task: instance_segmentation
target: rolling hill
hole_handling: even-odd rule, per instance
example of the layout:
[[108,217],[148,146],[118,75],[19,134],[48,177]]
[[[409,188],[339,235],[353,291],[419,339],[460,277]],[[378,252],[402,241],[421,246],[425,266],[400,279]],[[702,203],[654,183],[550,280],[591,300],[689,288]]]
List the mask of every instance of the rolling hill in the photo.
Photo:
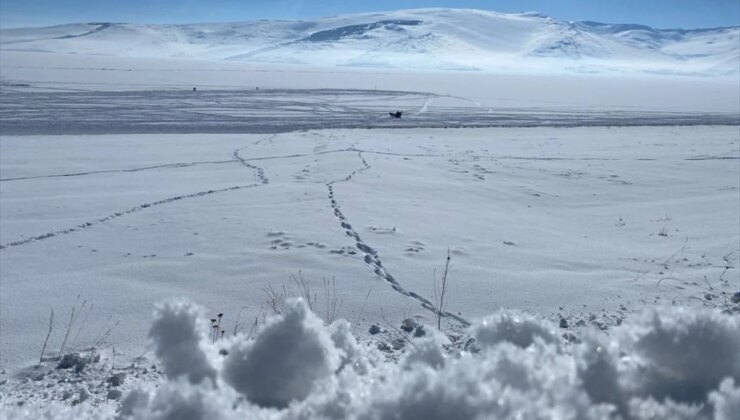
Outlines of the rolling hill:
[[447,70],[591,72],[614,71],[716,75],[735,75],[740,70],[740,27],[701,29],[657,29],[642,25],[563,21],[537,13],[506,14],[473,9],[415,9],[389,12],[343,15],[308,21],[259,21],[232,23],[177,24],[85,23],[36,28],[13,28],[0,31],[0,49],[7,51],[25,51],[147,57],[196,58],[214,60],[303,64],[322,66],[343,66]]

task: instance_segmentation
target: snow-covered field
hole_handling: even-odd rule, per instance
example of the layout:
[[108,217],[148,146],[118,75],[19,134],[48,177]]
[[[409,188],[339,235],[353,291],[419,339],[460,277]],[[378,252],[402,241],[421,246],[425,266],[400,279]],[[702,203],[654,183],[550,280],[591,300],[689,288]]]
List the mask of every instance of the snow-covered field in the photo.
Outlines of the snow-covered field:
[[[204,28],[94,25],[3,32],[0,55],[0,417],[38,418],[37,406],[65,418],[113,418],[116,408],[140,418],[551,418],[605,418],[610,411],[626,418],[732,418],[740,407],[738,340],[740,229],[740,86],[736,77],[476,72],[378,69],[197,60],[162,53],[163,58],[76,54],[82,44],[97,53],[121,42],[119,31],[135,31],[146,42],[164,32],[187,37],[154,45],[176,49]],[[550,29],[578,31],[574,41],[610,46],[648,32],[670,49],[685,49],[707,36],[736,37],[737,28],[676,34],[588,23],[564,23],[531,14],[496,18]],[[358,16],[315,24],[324,31],[332,22],[372,33],[370,38],[338,40],[345,47],[388,36],[386,26],[354,28]],[[435,293],[450,255],[441,335],[436,334]],[[160,306],[152,325],[154,305],[176,296],[195,302]],[[712,60],[734,52],[723,37]],[[292,44],[256,54],[263,58],[297,48]],[[204,56],[238,49],[224,44]],[[400,120],[387,116],[396,109],[405,112]],[[289,297],[304,297],[304,303],[286,303]],[[323,322],[305,310],[305,301]],[[668,46],[668,34],[681,41]]]
[[[371,323],[386,317],[395,324],[410,316],[430,317],[421,304],[433,294],[433,274],[441,269],[448,247],[452,258],[449,310],[469,320],[504,306],[578,318],[640,307],[677,298],[670,287],[655,287],[664,276],[686,281],[737,279],[740,138],[736,126],[698,127],[412,129],[330,130],[261,135],[6,136],[2,138],[2,251],[2,331],[31,330],[35,333],[4,333],[3,365],[17,366],[34,361],[51,307],[61,315],[73,306],[78,295],[96,306],[90,324],[104,323],[110,315],[125,322],[116,328],[116,350],[131,357],[144,348],[152,304],[168,296],[189,296],[234,323],[238,314],[251,321],[263,308],[265,286],[278,287],[300,271],[320,291],[322,279],[336,279],[342,315],[354,321],[370,290],[362,317]],[[359,331],[370,326],[360,320]],[[402,290],[393,290],[392,278]]]

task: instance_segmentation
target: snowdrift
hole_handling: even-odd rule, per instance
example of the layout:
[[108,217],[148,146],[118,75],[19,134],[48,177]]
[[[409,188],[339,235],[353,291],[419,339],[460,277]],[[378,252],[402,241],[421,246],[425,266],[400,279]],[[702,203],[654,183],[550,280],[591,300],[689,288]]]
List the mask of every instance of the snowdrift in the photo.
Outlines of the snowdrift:
[[179,301],[162,304],[157,309],[151,335],[168,380],[158,387],[142,386],[125,397],[119,407],[94,407],[85,402],[76,406],[14,407],[6,412],[8,418],[103,419],[396,419],[697,419],[733,420],[740,409],[740,317],[711,310],[669,307],[646,310],[605,335],[588,331],[576,345],[562,340],[552,324],[515,311],[503,311],[478,321],[468,330],[464,352],[446,352],[447,336],[433,332],[417,338],[408,337],[407,352],[397,363],[388,363],[374,346],[357,343],[346,320],[326,325],[300,300],[292,300],[283,313],[267,320],[254,339],[243,335],[217,341],[207,339],[208,327],[204,311],[194,304]]

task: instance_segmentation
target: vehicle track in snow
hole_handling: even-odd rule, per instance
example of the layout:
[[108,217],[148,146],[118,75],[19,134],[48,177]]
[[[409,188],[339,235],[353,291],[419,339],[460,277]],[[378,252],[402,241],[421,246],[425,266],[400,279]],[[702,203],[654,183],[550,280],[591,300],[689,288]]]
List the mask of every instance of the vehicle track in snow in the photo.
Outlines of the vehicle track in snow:
[[[338,183],[343,183],[351,181],[354,176],[371,168],[363,156],[363,151],[357,150],[357,154],[362,162],[363,167],[353,171],[348,175],[341,179],[332,181],[327,183],[328,195],[334,215],[338,220],[346,235],[355,241],[355,247],[364,254],[363,261],[373,270],[374,274],[390,285],[395,291],[420,303],[423,308],[435,314],[438,312],[433,303],[415,292],[407,290],[391,275],[383,265],[377,251],[367,244],[349,222],[346,216],[342,213],[341,208],[335,196],[334,189],[334,185]],[[459,316],[443,310],[442,316],[457,322],[464,326],[469,326],[470,322]]]
[[432,103],[433,102],[435,97],[431,95],[430,95],[423,105],[420,108],[420,109],[415,112],[414,115],[417,116],[427,111],[429,107]]

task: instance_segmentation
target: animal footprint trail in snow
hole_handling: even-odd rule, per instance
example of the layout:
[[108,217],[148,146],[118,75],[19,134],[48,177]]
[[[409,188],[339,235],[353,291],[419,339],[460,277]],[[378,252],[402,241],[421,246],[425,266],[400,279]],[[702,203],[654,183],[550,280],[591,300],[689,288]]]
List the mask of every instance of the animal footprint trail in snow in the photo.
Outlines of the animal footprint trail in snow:
[[420,241],[413,241],[406,247],[405,252],[408,254],[413,254],[421,252],[425,250],[425,248],[426,244]]
[[30,180],[37,179],[75,177],[100,174],[119,173],[132,173],[152,170],[185,168],[200,165],[212,165],[233,163],[233,160],[223,160],[221,161],[206,161],[184,162],[156,165],[141,167],[122,169],[112,169],[92,171],[82,172],[43,175],[7,178],[0,179],[0,182]]
[[222,192],[232,191],[260,186],[261,184],[251,184],[219,189],[212,189],[185,195],[176,196],[153,202],[148,203],[144,203],[129,209],[113,213],[104,217],[82,223],[72,227],[51,232],[4,244],[0,244],[0,249],[24,245],[62,235],[68,234],[89,228],[121,217],[126,215],[144,210],[153,207],[185,199],[200,197]]
[[[389,284],[394,290],[403,295],[413,299],[420,303],[422,307],[431,312],[437,313],[436,307],[429,300],[414,292],[405,290],[401,285],[384,267],[376,250],[364,242],[358,233],[347,220],[346,216],[342,212],[335,196],[334,188],[334,184],[341,182],[347,182],[351,180],[353,176],[363,171],[370,169],[371,167],[364,158],[359,150],[358,155],[363,165],[362,168],[354,171],[345,178],[327,183],[328,195],[333,211],[346,235],[355,241],[355,248],[360,252],[364,254],[363,260],[365,264],[369,265],[375,275],[379,277]],[[441,316],[454,320],[464,326],[468,326],[471,324],[462,317],[449,312],[443,312]]]
[[273,250],[288,250],[292,248],[301,248],[312,247],[320,249],[326,248],[326,245],[316,241],[310,241],[303,243],[299,243],[292,237],[281,231],[271,232],[267,233],[267,238],[270,238],[269,244],[269,248]]
[[263,168],[253,165],[249,164],[238,152],[242,149],[238,149],[233,151],[233,157],[242,165],[255,171],[255,175],[258,180],[261,184],[269,184],[269,178],[265,174],[265,172]]
[[20,240],[14,241],[4,244],[0,244],[0,249],[24,245],[34,242],[51,238],[60,235],[72,233],[81,230],[136,212],[155,206],[161,205],[184,199],[193,198],[208,195],[215,193],[255,187],[268,184],[270,179],[265,175],[264,169],[250,164],[239,154],[239,148],[233,152],[234,159],[244,166],[254,170],[257,179],[260,183],[256,184],[242,185],[228,188],[207,190],[185,195],[176,196],[153,202],[141,204],[132,208],[114,213],[104,217],[82,223],[72,227],[42,234]]

